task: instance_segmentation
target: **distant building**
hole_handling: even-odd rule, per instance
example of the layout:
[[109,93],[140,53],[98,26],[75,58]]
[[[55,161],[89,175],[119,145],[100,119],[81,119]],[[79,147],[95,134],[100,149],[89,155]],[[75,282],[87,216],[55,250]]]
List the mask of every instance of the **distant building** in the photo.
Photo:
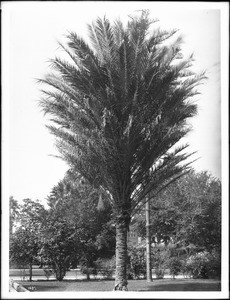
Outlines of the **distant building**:
[[137,231],[136,232],[134,225],[133,227],[131,224],[130,229],[127,236],[127,242],[128,246],[136,246],[142,242],[142,238],[138,236]]

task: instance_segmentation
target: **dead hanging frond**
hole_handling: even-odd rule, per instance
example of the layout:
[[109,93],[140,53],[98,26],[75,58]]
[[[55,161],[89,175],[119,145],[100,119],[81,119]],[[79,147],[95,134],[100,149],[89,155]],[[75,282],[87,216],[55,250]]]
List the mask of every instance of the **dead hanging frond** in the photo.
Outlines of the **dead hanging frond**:
[[133,116],[131,115],[130,114],[127,122],[127,125],[124,131],[124,135],[127,136],[129,136],[130,130],[132,126]]
[[100,192],[97,206],[97,210],[99,211],[103,211],[105,209],[105,205],[102,197],[102,195]]

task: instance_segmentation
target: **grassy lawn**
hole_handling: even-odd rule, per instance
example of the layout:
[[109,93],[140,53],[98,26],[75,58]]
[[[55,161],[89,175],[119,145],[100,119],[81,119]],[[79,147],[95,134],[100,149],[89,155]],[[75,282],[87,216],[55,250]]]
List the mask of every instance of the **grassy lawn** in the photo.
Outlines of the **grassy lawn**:
[[[153,280],[153,282],[149,283],[144,280],[128,280],[128,290],[131,291],[221,291],[221,286],[220,281],[216,280],[202,279],[163,279],[159,280]],[[40,281],[28,282],[16,281],[25,287],[31,286],[36,287],[36,292],[44,292],[81,291],[112,291],[114,287],[114,280],[89,280],[91,281],[83,280],[64,280],[61,282],[54,280],[47,281]]]

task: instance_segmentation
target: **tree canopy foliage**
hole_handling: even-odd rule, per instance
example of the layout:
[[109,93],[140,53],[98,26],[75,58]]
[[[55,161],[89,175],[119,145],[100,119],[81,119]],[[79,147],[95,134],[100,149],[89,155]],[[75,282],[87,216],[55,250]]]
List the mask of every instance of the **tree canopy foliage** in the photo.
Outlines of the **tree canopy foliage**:
[[[53,187],[50,194],[47,199],[48,208],[47,209],[38,201],[34,201],[26,199],[19,205],[15,199],[13,204],[18,210],[18,219],[17,226],[10,237],[10,257],[11,265],[15,264],[19,267],[28,267],[32,268],[32,264],[40,264],[41,267],[47,267],[52,269],[58,280],[63,280],[66,273],[70,268],[75,268],[80,265],[90,269],[98,258],[109,258],[113,256],[115,251],[115,229],[111,220],[111,208],[105,200],[103,207],[98,207],[100,195],[96,190],[78,177],[74,181],[68,173],[58,184]],[[13,217],[15,211],[11,210]]]
[[14,199],[12,195],[9,199],[9,213],[10,221],[9,219],[10,225],[9,223],[10,230],[10,234],[12,234],[16,225],[19,215],[19,205],[17,201],[17,200]]
[[84,180],[80,177],[73,179],[68,172],[64,179],[54,186],[47,200],[49,205],[47,221],[42,231],[43,241],[43,247],[41,253],[44,260],[53,267],[59,279],[62,280],[66,272],[70,267],[74,268],[78,265],[84,265],[88,268],[92,267],[94,262],[99,257],[110,257],[114,254],[115,238],[114,228],[110,225],[111,213],[111,208],[105,204],[102,210],[98,210],[98,205],[99,193]]
[[[170,242],[175,244],[180,248],[189,249],[190,245],[209,251],[215,249],[220,252],[221,242],[221,184],[220,180],[213,178],[209,173],[205,172],[196,173],[193,171],[174,182],[157,196],[151,199],[151,230],[152,242],[157,243],[163,243],[167,244]],[[144,212],[136,218],[139,229],[143,236],[145,235],[145,223]]]
[[[15,264],[20,267],[24,267],[29,266],[30,270],[30,282],[32,279],[32,264],[38,263],[38,255],[41,243],[40,236],[41,229],[46,215],[46,211],[42,204],[38,201],[33,201],[29,199],[24,199],[22,204],[20,204],[10,196],[10,207],[17,208],[17,226],[15,226],[15,230],[11,233],[10,238],[10,264]],[[10,220],[15,216],[15,210],[11,209]]]
[[[11,207],[17,208],[17,224],[10,236],[10,261],[11,265],[16,263],[19,267],[31,267],[30,279],[32,280],[32,264],[40,264],[44,268],[51,268],[56,275],[57,280],[63,280],[67,270],[81,266],[85,274],[90,274],[90,270],[96,266],[98,261],[105,261],[113,256],[115,251],[115,228],[110,206],[105,198],[102,207],[97,203],[100,203],[100,192],[96,190],[80,177],[74,178],[68,173],[52,190],[47,199],[48,209],[44,208],[40,202],[26,199],[20,204],[11,197]],[[186,251],[186,259],[190,259],[191,254],[195,254],[203,249],[214,262],[208,269],[216,268],[220,272],[219,258],[221,253],[221,183],[206,172],[197,173],[191,172],[173,183],[169,187],[151,200],[151,224],[150,229],[152,241],[157,246],[152,249],[152,259],[155,268],[162,269],[162,264],[175,263],[177,267],[178,251],[183,255]],[[145,274],[145,268],[144,249],[136,247],[129,251],[128,276],[137,276]],[[144,214],[139,213],[135,218],[141,233],[145,238],[145,221]],[[12,217],[16,213],[11,209]],[[167,246],[162,248],[162,241]],[[195,271],[198,266],[194,263]]]

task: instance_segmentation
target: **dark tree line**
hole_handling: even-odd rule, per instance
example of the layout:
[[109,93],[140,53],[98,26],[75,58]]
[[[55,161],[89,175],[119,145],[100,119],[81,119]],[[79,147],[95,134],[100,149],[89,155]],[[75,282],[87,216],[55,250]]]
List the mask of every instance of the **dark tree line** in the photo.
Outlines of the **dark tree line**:
[[[19,267],[30,267],[30,280],[32,280],[32,265],[36,264],[45,269],[52,269],[58,280],[62,280],[69,269],[79,266],[89,279],[90,270],[96,267],[96,262],[105,259],[111,259],[115,253],[115,226],[110,204],[99,191],[93,188],[79,175],[76,179],[71,173],[67,173],[65,177],[53,188],[47,199],[48,209],[39,202],[25,199],[21,205],[12,197],[10,197],[10,222],[11,226],[10,241],[10,261],[11,265],[15,264]],[[151,242],[157,246],[161,244],[173,246],[174,256],[184,256],[188,257],[203,250],[210,252],[215,251],[220,254],[221,250],[221,182],[205,172],[197,173],[192,172],[178,180],[157,196],[151,199],[151,221],[150,225]],[[129,252],[132,276],[138,276],[145,273],[143,265],[144,259],[142,250],[132,249]],[[132,220],[139,235],[145,238],[145,219],[141,212]],[[159,256],[158,264],[160,257],[164,257],[164,251],[160,254],[154,251],[161,248],[152,249],[155,259]]]
[[[204,172],[196,173],[193,171],[173,183],[156,197],[151,198],[151,215],[150,222],[151,239],[152,243],[157,244],[163,243],[166,245],[172,242],[179,249],[188,256],[192,253],[190,251],[205,250],[210,252],[214,250],[221,252],[221,184],[220,180],[212,177],[210,173]],[[145,218],[143,213],[136,215],[136,227],[140,235],[145,236]]]
[[[58,183],[52,190],[47,200],[48,206],[47,210],[37,201],[32,201],[28,199],[24,200],[22,205],[18,205],[17,220],[14,213],[15,227],[10,237],[10,255],[11,263],[17,263],[18,267],[29,266],[32,268],[32,264],[40,264],[41,267],[52,269],[58,280],[62,280],[67,272],[71,268],[75,268],[79,265],[83,266],[87,269],[93,267],[95,261],[99,258],[109,258],[114,255],[115,247],[115,232],[113,224],[111,222],[111,209],[105,202],[102,207],[99,202],[100,196],[97,191],[79,179],[71,183],[67,175],[63,180]],[[11,196],[10,202],[17,202]]]

